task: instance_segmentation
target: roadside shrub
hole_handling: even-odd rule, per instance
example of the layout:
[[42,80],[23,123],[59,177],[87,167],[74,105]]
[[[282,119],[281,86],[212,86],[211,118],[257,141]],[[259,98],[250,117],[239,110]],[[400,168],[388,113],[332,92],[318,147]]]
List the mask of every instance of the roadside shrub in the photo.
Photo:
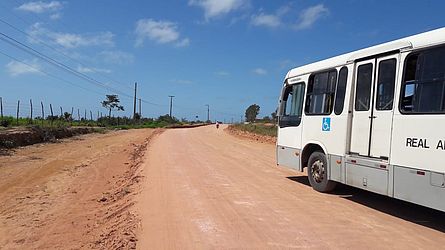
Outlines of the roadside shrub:
[[0,121],[0,126],[4,127],[8,127],[12,125],[13,121],[13,118],[9,117],[5,117],[4,119]]

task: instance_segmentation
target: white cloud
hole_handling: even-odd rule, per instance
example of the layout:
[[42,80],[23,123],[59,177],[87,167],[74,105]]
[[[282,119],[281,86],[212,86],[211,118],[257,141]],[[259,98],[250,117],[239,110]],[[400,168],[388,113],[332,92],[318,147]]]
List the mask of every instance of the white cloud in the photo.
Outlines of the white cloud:
[[180,47],[188,46],[190,43],[190,41],[187,37],[178,42],[177,41],[180,39],[180,35],[177,24],[169,21],[156,21],[152,19],[141,19],[137,21],[135,30],[136,36],[136,46],[142,46],[145,40],[148,39],[156,42],[162,44],[177,42],[175,46]]
[[203,8],[205,13],[204,15],[206,20],[227,14],[230,12],[234,11],[248,4],[248,0],[189,0],[188,4],[192,6],[197,6]]
[[126,52],[120,51],[103,51],[99,53],[99,55],[103,60],[104,62],[108,63],[125,64],[129,64],[134,62],[134,56],[131,54]]
[[181,84],[193,84],[193,81],[189,80],[181,79],[175,79],[171,80],[172,83]]
[[50,40],[50,43],[59,45],[65,48],[70,49],[79,47],[96,46],[114,46],[114,34],[109,31],[91,34],[80,34],[68,33],[54,32],[43,27],[42,23],[35,23],[30,27],[28,31],[31,35],[31,37],[38,38],[36,39],[31,38],[30,42],[38,43],[37,39],[38,40]]
[[264,26],[272,28],[277,27],[281,25],[281,21],[279,16],[261,13],[258,15],[253,15],[251,19],[251,24],[257,26]]
[[77,67],[77,71],[81,73],[106,73],[108,74],[112,72],[111,70],[107,69],[96,68],[84,67],[85,66],[78,65]]
[[229,72],[221,70],[222,71],[215,72],[216,75],[223,77],[229,76],[231,74]]
[[186,39],[183,39],[174,46],[178,47],[186,47],[190,45],[190,39],[188,38],[184,38]]
[[40,74],[41,67],[36,58],[33,60],[24,60],[23,62],[11,61],[7,64],[6,65],[7,72],[13,77],[26,74]]
[[329,10],[322,4],[317,4],[319,5],[312,6],[302,11],[299,17],[299,19],[296,25],[295,24],[295,29],[300,30],[309,28],[318,20],[322,17],[327,15],[329,14]]
[[63,7],[62,3],[58,1],[45,2],[41,1],[34,1],[36,2],[31,2],[25,3],[16,8],[19,10],[36,13],[55,12],[61,10]]
[[251,71],[253,72],[253,73],[257,75],[266,75],[267,73],[267,71],[265,69],[261,68],[257,68]]
[[110,32],[102,32],[97,34],[91,35],[86,35],[67,33],[52,33],[51,37],[53,38],[56,43],[66,48],[74,48],[88,46],[98,46],[100,45],[113,46],[114,44],[113,40],[114,34]]
[[290,67],[295,67],[296,65],[297,64],[293,61],[289,59],[285,59],[278,62],[278,63],[280,70],[287,69],[292,68]]
[[63,15],[59,12],[57,13],[51,14],[50,17],[51,20],[57,20],[61,18],[62,16]]

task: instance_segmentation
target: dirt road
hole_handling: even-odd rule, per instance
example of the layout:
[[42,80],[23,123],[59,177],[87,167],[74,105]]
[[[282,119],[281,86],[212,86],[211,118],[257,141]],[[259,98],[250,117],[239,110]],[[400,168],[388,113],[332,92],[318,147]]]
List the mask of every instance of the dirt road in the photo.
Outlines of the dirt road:
[[154,134],[153,130],[133,130],[81,136],[52,144],[39,144],[19,149],[9,155],[0,156],[0,249],[115,249],[119,248],[124,249],[134,248],[136,244],[134,231],[138,224],[138,218],[132,210],[135,196],[138,192],[137,184],[141,177],[138,170],[149,141]]
[[323,194],[313,191],[307,182],[307,178],[296,172],[275,165],[275,156],[274,145],[258,143],[233,137],[222,130],[211,127],[204,128],[168,130],[154,140],[145,157],[143,167],[144,183],[137,207],[142,219],[141,229],[138,234],[138,249],[149,249],[268,248],[298,248],[397,249],[408,248],[437,249],[445,246],[445,217],[443,213],[348,187],[342,187],[333,194]]
[[132,130],[82,136],[52,144],[40,144],[18,149],[10,155],[0,156],[0,249],[129,249],[137,247],[142,249],[297,248],[347,248],[351,249],[376,248],[416,248],[431,249],[442,248],[445,243],[445,213],[440,212],[351,188],[342,187],[333,194],[321,194],[312,190],[305,176],[291,170],[276,166],[274,145],[241,139],[212,126],[192,129],[158,130]]

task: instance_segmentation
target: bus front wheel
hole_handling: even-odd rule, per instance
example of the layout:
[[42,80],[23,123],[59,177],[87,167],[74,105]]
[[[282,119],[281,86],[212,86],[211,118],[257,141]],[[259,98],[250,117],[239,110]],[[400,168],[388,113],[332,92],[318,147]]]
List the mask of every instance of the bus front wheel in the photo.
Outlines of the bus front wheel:
[[308,165],[308,175],[309,181],[311,185],[316,191],[323,192],[329,192],[333,190],[336,186],[336,182],[330,181],[327,174],[328,169],[328,165],[326,157],[324,153],[316,151],[318,152],[313,152],[309,158]]

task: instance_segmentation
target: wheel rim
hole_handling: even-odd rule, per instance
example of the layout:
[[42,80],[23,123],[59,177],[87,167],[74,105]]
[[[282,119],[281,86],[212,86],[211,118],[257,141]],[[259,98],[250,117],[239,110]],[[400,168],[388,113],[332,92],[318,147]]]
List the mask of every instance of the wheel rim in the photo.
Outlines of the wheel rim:
[[320,183],[323,181],[324,177],[324,175],[325,171],[323,162],[321,160],[317,160],[312,164],[311,169],[312,178],[315,182]]

